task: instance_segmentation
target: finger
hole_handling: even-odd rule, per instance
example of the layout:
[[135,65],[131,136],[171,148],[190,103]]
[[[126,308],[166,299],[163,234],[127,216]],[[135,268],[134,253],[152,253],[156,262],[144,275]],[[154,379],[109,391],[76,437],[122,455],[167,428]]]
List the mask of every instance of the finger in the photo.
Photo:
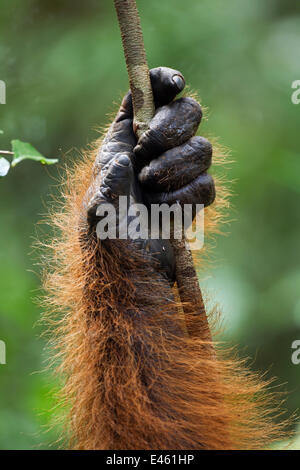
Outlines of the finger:
[[215,187],[213,178],[208,173],[203,173],[190,183],[179,189],[169,192],[153,193],[147,192],[146,199],[148,204],[161,204],[166,203],[169,205],[179,202],[182,207],[185,204],[203,204],[205,207],[211,204],[215,198]]
[[114,161],[117,155],[125,154],[127,155],[132,153],[137,141],[133,131],[132,120],[127,119],[120,122],[113,122],[106,135],[98,151],[94,164],[94,175],[106,174],[107,169],[113,160]]
[[120,196],[129,194],[129,190],[134,177],[133,170],[130,158],[128,154],[121,154],[114,159],[111,163],[104,178],[100,189],[105,198],[114,199]]
[[167,151],[156,159],[152,160],[149,165],[143,168],[138,178],[142,185],[150,191],[161,192],[167,192],[175,190],[191,182],[210,167],[212,158],[212,146],[208,140],[202,137],[195,136],[182,145],[171,149]]
[[[154,96],[155,106],[158,107],[170,103],[176,96],[179,93],[185,88],[185,81],[183,75],[179,71],[166,67],[158,67],[150,70],[150,78]],[[133,108],[131,90],[125,96],[122,102],[120,110],[116,120],[119,121],[130,118],[131,120],[133,117]]]
[[151,121],[148,129],[140,138],[137,145],[134,150],[133,161],[135,168],[139,170],[149,163],[152,159],[157,157],[166,151],[174,147],[181,145],[192,137],[196,132],[202,117],[202,113],[200,105],[193,98],[181,98],[167,105],[163,106],[157,110],[154,117]]
[[108,202],[112,202],[119,196],[128,195],[130,186],[134,177],[132,165],[129,156],[126,154],[121,154],[111,162],[100,185],[96,189],[96,183],[93,184],[88,191],[89,201],[87,205],[87,220],[90,227],[96,225],[99,219],[97,212],[98,207],[102,204],[106,204]]
[[179,71],[166,67],[159,67],[151,70],[150,75],[151,83],[153,91],[154,99],[156,107],[159,107],[166,104],[170,103],[176,96],[179,93],[184,89],[185,85],[185,81],[183,75]]

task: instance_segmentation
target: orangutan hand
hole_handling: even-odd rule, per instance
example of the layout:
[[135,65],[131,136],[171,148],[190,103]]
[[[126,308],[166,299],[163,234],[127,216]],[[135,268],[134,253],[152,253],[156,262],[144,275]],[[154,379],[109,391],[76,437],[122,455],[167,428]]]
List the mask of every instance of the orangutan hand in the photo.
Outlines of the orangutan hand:
[[[133,203],[144,204],[148,209],[153,204],[167,203],[169,205],[176,203],[207,206],[213,202],[215,197],[215,189],[213,179],[207,172],[211,164],[212,154],[212,146],[205,138],[195,136],[202,117],[201,107],[194,99],[186,97],[175,100],[176,95],[182,91],[185,85],[184,78],[180,72],[162,66],[150,71],[151,80],[156,107],[156,111],[148,130],[137,140],[133,130],[133,112],[131,92],[124,97],[120,109],[107,134],[97,155],[94,167],[94,178],[87,196],[87,217],[90,229],[94,229],[101,218],[99,207],[108,202],[116,205],[120,196],[128,196],[128,205]],[[169,240],[144,238],[139,240],[132,240],[137,249],[146,251],[158,260],[162,269],[169,279],[174,279],[175,258]],[[130,224],[130,216],[125,220],[118,219],[118,226]]]

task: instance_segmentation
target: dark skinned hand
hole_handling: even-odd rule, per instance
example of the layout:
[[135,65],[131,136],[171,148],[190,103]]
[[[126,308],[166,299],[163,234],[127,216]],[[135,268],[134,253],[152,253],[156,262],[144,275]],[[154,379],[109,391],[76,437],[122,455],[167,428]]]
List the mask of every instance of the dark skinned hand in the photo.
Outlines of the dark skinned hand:
[[[165,203],[171,205],[177,202],[181,204],[202,204],[208,207],[215,199],[215,189],[213,179],[207,172],[211,164],[212,146],[205,138],[195,136],[202,117],[201,107],[194,99],[186,97],[175,100],[176,95],[182,91],[185,85],[184,78],[180,72],[166,67],[159,67],[150,71],[151,80],[156,107],[156,111],[148,130],[137,140],[133,130],[133,112],[131,92],[124,97],[120,109],[107,134],[97,155],[94,167],[94,178],[87,195],[87,216],[90,229],[94,231],[100,219],[96,209],[103,203],[117,204],[118,196],[127,196],[131,203],[141,203],[147,206]],[[175,261],[172,247],[169,241],[164,239],[148,240],[131,240],[134,249],[141,250],[157,265],[160,271],[172,282],[175,275]],[[129,224],[129,220],[118,220],[119,224]]]

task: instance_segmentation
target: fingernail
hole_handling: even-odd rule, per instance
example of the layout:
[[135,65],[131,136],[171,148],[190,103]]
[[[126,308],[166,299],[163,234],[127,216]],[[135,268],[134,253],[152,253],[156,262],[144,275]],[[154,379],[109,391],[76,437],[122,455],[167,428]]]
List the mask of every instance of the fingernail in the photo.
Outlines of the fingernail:
[[172,77],[172,79],[173,81],[177,87],[179,91],[182,91],[185,85],[185,82],[182,76],[177,74]]
[[120,166],[124,167],[129,166],[130,162],[130,158],[126,155],[121,155],[117,160],[116,164],[117,163]]

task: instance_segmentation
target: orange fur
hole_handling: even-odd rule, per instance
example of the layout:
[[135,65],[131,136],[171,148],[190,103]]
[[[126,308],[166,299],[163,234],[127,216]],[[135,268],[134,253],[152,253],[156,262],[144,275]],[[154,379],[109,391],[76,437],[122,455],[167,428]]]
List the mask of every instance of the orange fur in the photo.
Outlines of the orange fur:
[[[154,271],[116,242],[107,248],[95,241],[81,242],[78,229],[83,198],[90,183],[97,142],[94,149],[67,171],[62,208],[53,214],[51,221],[59,231],[48,247],[52,250],[51,263],[45,278],[45,285],[49,295],[45,301],[49,311],[48,317],[56,356],[59,360],[58,372],[63,376],[64,386],[59,400],[64,410],[65,432],[69,437],[68,448],[84,449],[263,449],[281,437],[282,426],[275,425],[273,418],[279,409],[273,404],[273,395],[268,389],[269,384],[247,369],[244,363],[215,344],[216,358],[209,353],[206,342],[200,338],[178,337],[174,331],[182,320],[178,314],[179,305],[175,302],[170,305],[166,300],[167,292]],[[213,233],[217,231],[221,208],[227,204],[226,192],[219,187],[218,199],[214,205],[206,210],[206,231]],[[137,310],[137,297],[148,308],[146,317]],[[126,272],[121,268],[126,264]]]

